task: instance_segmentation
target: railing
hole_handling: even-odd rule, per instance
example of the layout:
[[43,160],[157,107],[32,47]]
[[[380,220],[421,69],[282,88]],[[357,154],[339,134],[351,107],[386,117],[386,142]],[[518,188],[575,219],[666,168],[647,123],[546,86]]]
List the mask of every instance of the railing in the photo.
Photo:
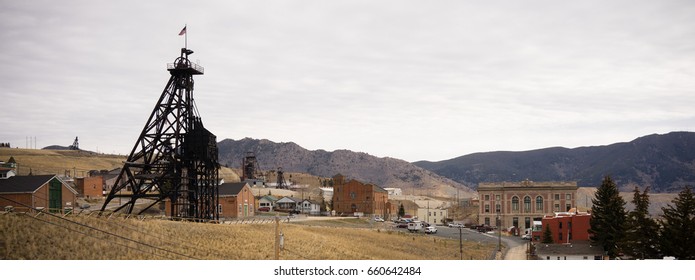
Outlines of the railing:
[[190,62],[186,63],[167,63],[167,70],[186,69],[192,69],[197,71],[201,73],[204,73],[204,67],[201,66],[197,64]]

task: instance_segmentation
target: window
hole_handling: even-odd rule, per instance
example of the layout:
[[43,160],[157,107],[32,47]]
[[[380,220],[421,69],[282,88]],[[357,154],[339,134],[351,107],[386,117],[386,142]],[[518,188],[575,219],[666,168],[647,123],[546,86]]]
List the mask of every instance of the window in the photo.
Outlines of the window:
[[485,201],[489,201],[490,200],[490,196],[488,195],[484,195],[484,199]]
[[531,229],[531,222],[530,217],[525,217],[525,228],[529,229],[530,227]]
[[541,196],[537,196],[536,199],[536,211],[544,212],[543,211],[543,198]]
[[513,197],[512,198],[512,210],[514,211],[518,211],[519,209],[519,198],[515,196]]
[[568,200],[571,200],[572,198],[572,194],[568,194],[570,193],[566,194],[566,198],[564,199]]
[[501,199],[500,195],[496,195],[495,198],[496,201],[500,201],[500,197]]
[[562,229],[562,222],[559,222],[559,229]]
[[566,211],[569,211],[571,208],[571,204],[567,203],[569,204],[566,204]]
[[529,196],[525,196],[527,197],[524,197],[524,212],[530,212],[531,210],[531,198]]
[[554,194],[554,199],[556,200],[560,200],[560,194]]
[[486,204],[484,207],[485,207],[484,210],[485,208],[484,212],[486,213],[489,213],[490,211],[490,206]]
[[434,216],[436,217],[436,212],[434,212]]
[[490,224],[490,218],[488,217],[487,216],[484,220],[484,224],[489,226]]
[[562,241],[563,240],[562,237],[562,232],[559,232],[558,235],[558,240]]
[[432,216],[430,211],[429,213],[428,211],[428,216]]
[[570,229],[572,228],[572,222],[568,222],[567,224],[569,225],[567,226],[569,230]]
[[513,223],[512,223],[515,228],[518,228],[519,226],[519,221],[518,217],[513,217]]
[[561,204],[558,203],[554,204],[554,206],[555,212],[559,212],[560,210],[560,205]]
[[497,213],[500,213],[501,211],[501,205],[500,204],[496,204],[496,208],[495,208]]

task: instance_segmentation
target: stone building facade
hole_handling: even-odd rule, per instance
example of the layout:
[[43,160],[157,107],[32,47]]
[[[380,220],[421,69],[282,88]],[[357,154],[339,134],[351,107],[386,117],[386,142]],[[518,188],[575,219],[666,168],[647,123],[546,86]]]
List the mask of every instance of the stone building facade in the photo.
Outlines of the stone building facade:
[[508,182],[480,183],[478,187],[479,203],[479,223],[504,228],[508,228],[513,226],[522,230],[531,229],[534,221],[541,221],[545,215],[557,212],[565,212],[576,206],[576,199],[578,186],[576,182],[535,182],[526,180],[519,182]]

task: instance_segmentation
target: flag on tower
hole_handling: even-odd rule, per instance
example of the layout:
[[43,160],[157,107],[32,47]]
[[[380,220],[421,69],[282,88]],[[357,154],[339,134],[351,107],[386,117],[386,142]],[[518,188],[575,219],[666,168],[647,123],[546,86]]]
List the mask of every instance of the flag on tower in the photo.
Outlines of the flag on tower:
[[180,32],[178,35],[181,36],[185,34],[186,34],[186,26],[184,26],[184,27]]

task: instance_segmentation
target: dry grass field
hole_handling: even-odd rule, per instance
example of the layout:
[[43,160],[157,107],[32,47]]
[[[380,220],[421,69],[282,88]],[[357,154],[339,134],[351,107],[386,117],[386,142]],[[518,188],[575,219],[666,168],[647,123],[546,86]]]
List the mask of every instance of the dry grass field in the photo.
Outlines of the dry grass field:
[[[66,260],[179,259],[258,260],[274,259],[274,223],[264,224],[209,224],[162,220],[152,218],[143,220],[118,217],[109,218],[80,215],[68,216],[62,219],[44,214],[37,216],[18,213],[2,213],[0,217],[0,259]],[[280,253],[280,259],[295,260],[369,260],[374,259],[397,260],[428,259],[459,259],[459,241],[378,229],[346,227],[336,224],[291,224],[281,223],[280,228],[284,236],[285,249]],[[485,259],[494,248],[489,245],[474,243],[464,243],[464,259]]]
[[[73,176],[81,177],[86,176],[88,171],[93,170],[110,170],[122,167],[126,157],[119,155],[99,154],[83,151],[61,150],[18,149],[16,148],[2,148],[0,151],[0,160],[6,161],[13,156],[18,164],[18,175],[28,175],[30,171],[35,175],[57,174],[62,175],[67,171]],[[219,176],[227,182],[240,182],[238,172],[233,169],[225,167],[220,167]]]

